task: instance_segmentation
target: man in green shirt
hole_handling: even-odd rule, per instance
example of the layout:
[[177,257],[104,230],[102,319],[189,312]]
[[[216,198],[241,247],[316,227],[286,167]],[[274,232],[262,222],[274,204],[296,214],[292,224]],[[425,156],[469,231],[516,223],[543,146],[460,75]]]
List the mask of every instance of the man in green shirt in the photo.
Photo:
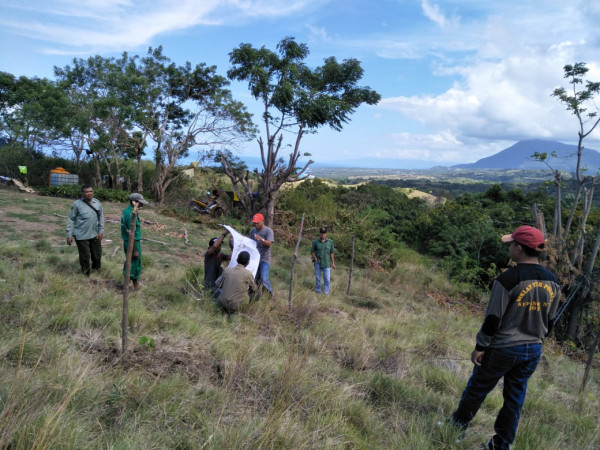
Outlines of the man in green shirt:
[[90,276],[90,258],[91,260],[91,270],[100,270],[102,251],[101,242],[103,237],[104,227],[104,216],[103,209],[99,201],[94,198],[94,192],[92,186],[84,184],[81,188],[82,198],[75,201],[72,205],[67,219],[66,228],[66,241],[70,247],[74,238],[78,249],[80,266],[84,275]]
[[[129,240],[129,233],[131,226],[132,213],[135,205],[140,210],[143,206],[149,204],[140,193],[134,193],[129,196],[130,201],[130,205],[124,209],[121,219],[121,235],[123,240],[125,255],[127,255]],[[142,270],[141,259],[142,255],[141,246],[141,223],[138,212],[136,215],[136,225],[134,239],[134,246],[132,256],[130,274],[130,278],[133,282],[134,290],[138,290],[140,286],[138,281]],[[123,275],[126,273],[126,261],[124,262]]]
[[316,285],[316,293],[321,293],[321,274],[323,279],[323,293],[328,296],[330,289],[330,271],[336,269],[334,258],[335,249],[333,241],[327,237],[327,227],[321,227],[320,232],[320,237],[314,240],[311,247],[311,253],[314,264]]

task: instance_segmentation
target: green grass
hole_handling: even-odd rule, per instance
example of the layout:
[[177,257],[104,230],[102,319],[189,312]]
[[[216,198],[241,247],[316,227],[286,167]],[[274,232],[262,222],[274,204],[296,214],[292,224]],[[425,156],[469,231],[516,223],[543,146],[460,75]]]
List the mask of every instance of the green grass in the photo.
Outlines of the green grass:
[[[65,246],[62,221],[39,223],[30,220],[48,208],[62,214],[69,210],[70,200],[45,196],[41,202],[28,194],[30,213],[19,212],[22,221],[0,231],[0,448],[297,448],[466,449],[475,447],[493,434],[493,423],[502,399],[499,388],[491,392],[463,442],[455,443],[458,433],[451,427],[434,425],[453,412],[472,368],[469,357],[481,319],[482,305],[467,300],[426,258],[404,249],[395,269],[386,273],[355,269],[351,294],[347,296],[348,262],[338,257],[330,296],[315,295],[308,247],[311,236],[302,244],[295,272],[292,309],[288,309],[289,269],[292,249],[274,247],[272,278],[277,296],[244,306],[241,313],[227,318],[200,290],[196,280],[202,280],[202,256],[208,239],[219,231],[215,225],[182,223],[149,209],[142,216],[162,225],[157,227],[143,225],[144,237],[167,242],[168,246],[144,242],[142,290],[129,295],[129,351],[121,357],[122,261],[121,241],[117,224],[108,224],[102,271],[86,279],[79,272],[76,248]],[[600,444],[598,413],[600,406],[599,372],[596,366],[583,396],[577,393],[583,370],[582,363],[568,358],[551,340],[545,346],[545,358],[531,380],[515,448],[598,448]],[[10,193],[0,199],[0,211],[23,207],[23,194]],[[124,204],[105,203],[105,216],[118,219]],[[152,349],[138,341],[143,335],[156,343]],[[177,235],[187,228],[191,246]]]

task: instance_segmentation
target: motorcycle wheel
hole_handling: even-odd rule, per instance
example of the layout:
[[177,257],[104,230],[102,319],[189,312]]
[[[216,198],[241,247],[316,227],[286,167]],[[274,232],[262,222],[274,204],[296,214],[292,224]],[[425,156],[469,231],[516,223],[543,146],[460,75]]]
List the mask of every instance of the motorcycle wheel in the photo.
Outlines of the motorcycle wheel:
[[223,209],[221,208],[216,208],[213,213],[213,216],[219,218],[217,217],[221,217],[224,213]]

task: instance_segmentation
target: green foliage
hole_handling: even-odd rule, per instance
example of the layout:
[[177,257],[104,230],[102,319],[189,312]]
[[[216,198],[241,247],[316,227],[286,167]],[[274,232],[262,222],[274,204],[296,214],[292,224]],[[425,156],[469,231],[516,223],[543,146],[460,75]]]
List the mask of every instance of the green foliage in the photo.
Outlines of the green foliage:
[[[259,180],[260,203],[259,208],[254,208],[248,181],[224,159],[224,168],[234,184],[240,184],[245,195],[241,200],[247,215],[263,208],[266,212],[266,224],[271,225],[278,195],[282,185],[299,179],[313,162],[300,163],[300,146],[303,136],[308,133],[316,133],[319,128],[327,126],[339,132],[349,121],[356,108],[364,103],[372,105],[379,103],[380,95],[368,87],[356,86],[363,75],[363,70],[358,59],[348,59],[338,63],[334,57],[327,57],[323,65],[311,70],[304,61],[309,55],[308,45],[297,43],[293,37],[286,37],[277,44],[277,50],[273,51],[264,47],[254,48],[251,44],[243,43],[229,54],[232,67],[227,73],[230,79],[247,83],[252,96],[261,103],[264,111],[261,119],[264,124],[265,137],[258,141],[264,164],[263,170],[258,174]],[[282,144],[292,146],[293,150],[285,162],[281,155]],[[284,143],[284,135],[291,133],[292,143]]]
[[[38,192],[40,195],[73,198],[81,198],[81,186],[77,185],[59,185],[57,186],[51,186],[42,188]],[[119,202],[128,203],[130,192],[121,190],[104,188],[94,188],[94,197],[101,201]]]
[[141,336],[139,339],[139,345],[143,347],[147,347],[150,352],[154,349],[155,343],[154,338],[150,338],[146,336]]

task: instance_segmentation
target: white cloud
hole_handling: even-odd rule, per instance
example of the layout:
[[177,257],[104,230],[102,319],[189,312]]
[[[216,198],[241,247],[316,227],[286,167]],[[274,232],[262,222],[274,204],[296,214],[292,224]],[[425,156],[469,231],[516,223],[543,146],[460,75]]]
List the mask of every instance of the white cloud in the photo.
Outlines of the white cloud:
[[[547,13],[542,9],[527,12],[518,7],[514,17],[491,15],[483,22],[471,25],[469,29],[453,30],[452,40],[465,41],[476,32],[478,48],[457,59],[440,60],[432,65],[436,74],[456,78],[454,84],[438,95],[395,96],[383,99],[378,107],[381,111],[390,110],[400,112],[404,117],[420,122],[425,129],[432,130],[430,135],[397,134],[395,152],[403,158],[416,154],[420,158],[442,162],[461,160],[468,158],[488,156],[505,147],[481,144],[513,141],[531,138],[544,138],[572,142],[577,139],[578,123],[551,94],[556,86],[570,86],[563,76],[563,66],[578,61],[588,61],[588,79],[600,81],[599,52],[587,43],[597,42],[600,36],[596,27],[581,27],[581,9],[566,7],[549,9]],[[424,0],[423,8],[430,19],[442,26],[445,22],[437,14],[438,10]],[[431,48],[445,46],[441,34],[431,39],[428,44],[421,42],[417,44]],[[600,142],[600,129],[590,136],[587,145],[592,147]],[[447,140],[439,140],[439,136],[453,136],[458,146]],[[403,50],[411,55],[409,46]]]
[[451,22],[442,12],[440,6],[436,4],[432,4],[427,0],[422,0],[421,4],[423,12],[427,18],[435,23],[442,28],[447,27]]
[[[481,158],[497,152],[509,145],[504,141],[489,142],[470,140],[472,141],[462,141],[450,130],[443,130],[436,134],[396,133],[389,136],[391,145],[387,148],[375,150],[372,154],[374,158],[420,161],[427,161],[433,164],[448,165],[455,164],[459,162],[473,162]],[[465,159],[464,150],[468,146],[470,155]]]
[[46,42],[47,52],[61,54],[99,52],[137,48],[150,43],[153,38],[160,34],[169,33],[199,25],[215,25],[227,21],[241,21],[247,18],[283,16],[296,13],[316,3],[316,0],[255,0],[205,0],[201,2],[194,0],[180,0],[176,2],[169,0],[108,0],[104,1],[86,0],[61,0],[42,4],[34,0],[25,0],[19,4],[11,3],[4,5],[4,17],[0,19],[0,25],[13,33]]
[[326,29],[323,27],[317,27],[312,25],[308,25],[307,28],[309,29],[310,33],[310,41],[312,42],[316,41],[325,42],[331,41],[331,38],[327,33]]

